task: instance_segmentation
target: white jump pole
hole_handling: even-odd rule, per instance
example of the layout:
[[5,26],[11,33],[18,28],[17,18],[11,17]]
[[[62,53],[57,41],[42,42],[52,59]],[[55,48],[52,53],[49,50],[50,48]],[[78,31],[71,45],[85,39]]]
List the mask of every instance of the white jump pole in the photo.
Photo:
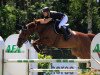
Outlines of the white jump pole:
[[75,70],[77,69],[30,69],[30,72],[76,72],[83,71],[81,69]]
[[4,75],[4,49],[2,52],[2,75]]
[[62,62],[64,63],[65,61],[65,63],[68,62],[74,63],[75,62],[81,63],[85,63],[88,62],[86,63],[90,62],[90,59],[8,59],[3,62],[8,63],[6,62],[14,63],[12,62],[21,63],[34,63],[32,62],[37,63],[42,62],[46,63],[47,62],[55,63],[53,62],[59,62],[57,63]]

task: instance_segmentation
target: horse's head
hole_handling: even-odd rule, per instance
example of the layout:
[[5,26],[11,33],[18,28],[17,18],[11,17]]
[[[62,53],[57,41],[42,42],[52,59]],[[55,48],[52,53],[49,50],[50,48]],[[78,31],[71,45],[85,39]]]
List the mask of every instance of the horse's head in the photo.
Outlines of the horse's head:
[[25,30],[22,29],[19,35],[18,41],[17,42],[17,46],[20,48],[24,42],[26,42],[28,38],[28,32],[29,31]]
[[38,23],[42,20],[44,19],[39,19],[34,22],[32,22],[26,25],[24,30],[24,28],[23,28],[20,33],[19,36],[17,44],[18,47],[21,47],[23,43],[27,41],[29,36],[35,32],[40,32],[42,30],[43,26],[39,24],[41,23]]
[[19,35],[18,41],[17,42],[17,46],[20,47],[21,47],[23,43],[25,43],[28,39],[28,38],[34,31],[36,26],[34,22],[32,22],[26,25],[24,26],[26,27],[22,27],[22,29]]

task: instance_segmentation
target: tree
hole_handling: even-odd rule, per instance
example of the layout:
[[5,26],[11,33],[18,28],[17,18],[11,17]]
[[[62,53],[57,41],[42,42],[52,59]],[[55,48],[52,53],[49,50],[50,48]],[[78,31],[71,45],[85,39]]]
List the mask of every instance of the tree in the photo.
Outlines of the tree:
[[88,16],[87,17],[88,27],[87,30],[88,28],[88,33],[92,33],[92,0],[88,0],[88,5],[87,3],[88,9]]

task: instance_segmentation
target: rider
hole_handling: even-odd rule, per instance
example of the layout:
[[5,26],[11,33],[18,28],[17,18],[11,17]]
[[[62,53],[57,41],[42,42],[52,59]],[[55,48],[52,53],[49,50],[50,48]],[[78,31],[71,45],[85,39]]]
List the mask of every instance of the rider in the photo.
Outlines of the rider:
[[62,32],[65,40],[67,40],[68,36],[68,24],[65,24],[68,22],[68,18],[67,15],[64,14],[59,12],[54,11],[50,11],[49,7],[44,7],[42,10],[44,21],[39,22],[42,24],[45,24],[53,20],[56,21],[56,20],[60,20],[59,27],[59,28]]

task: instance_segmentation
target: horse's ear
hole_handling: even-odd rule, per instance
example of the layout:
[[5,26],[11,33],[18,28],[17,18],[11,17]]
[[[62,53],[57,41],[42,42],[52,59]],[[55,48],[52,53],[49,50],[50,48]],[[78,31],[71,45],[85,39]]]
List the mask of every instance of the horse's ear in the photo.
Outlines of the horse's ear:
[[37,20],[35,19],[37,18],[33,18],[33,21]]
[[19,34],[21,34],[22,30],[19,30]]
[[26,29],[22,29],[23,32],[28,31]]
[[22,25],[22,30],[27,30],[27,26],[25,24],[23,27]]
[[21,30],[24,31],[23,27]]

